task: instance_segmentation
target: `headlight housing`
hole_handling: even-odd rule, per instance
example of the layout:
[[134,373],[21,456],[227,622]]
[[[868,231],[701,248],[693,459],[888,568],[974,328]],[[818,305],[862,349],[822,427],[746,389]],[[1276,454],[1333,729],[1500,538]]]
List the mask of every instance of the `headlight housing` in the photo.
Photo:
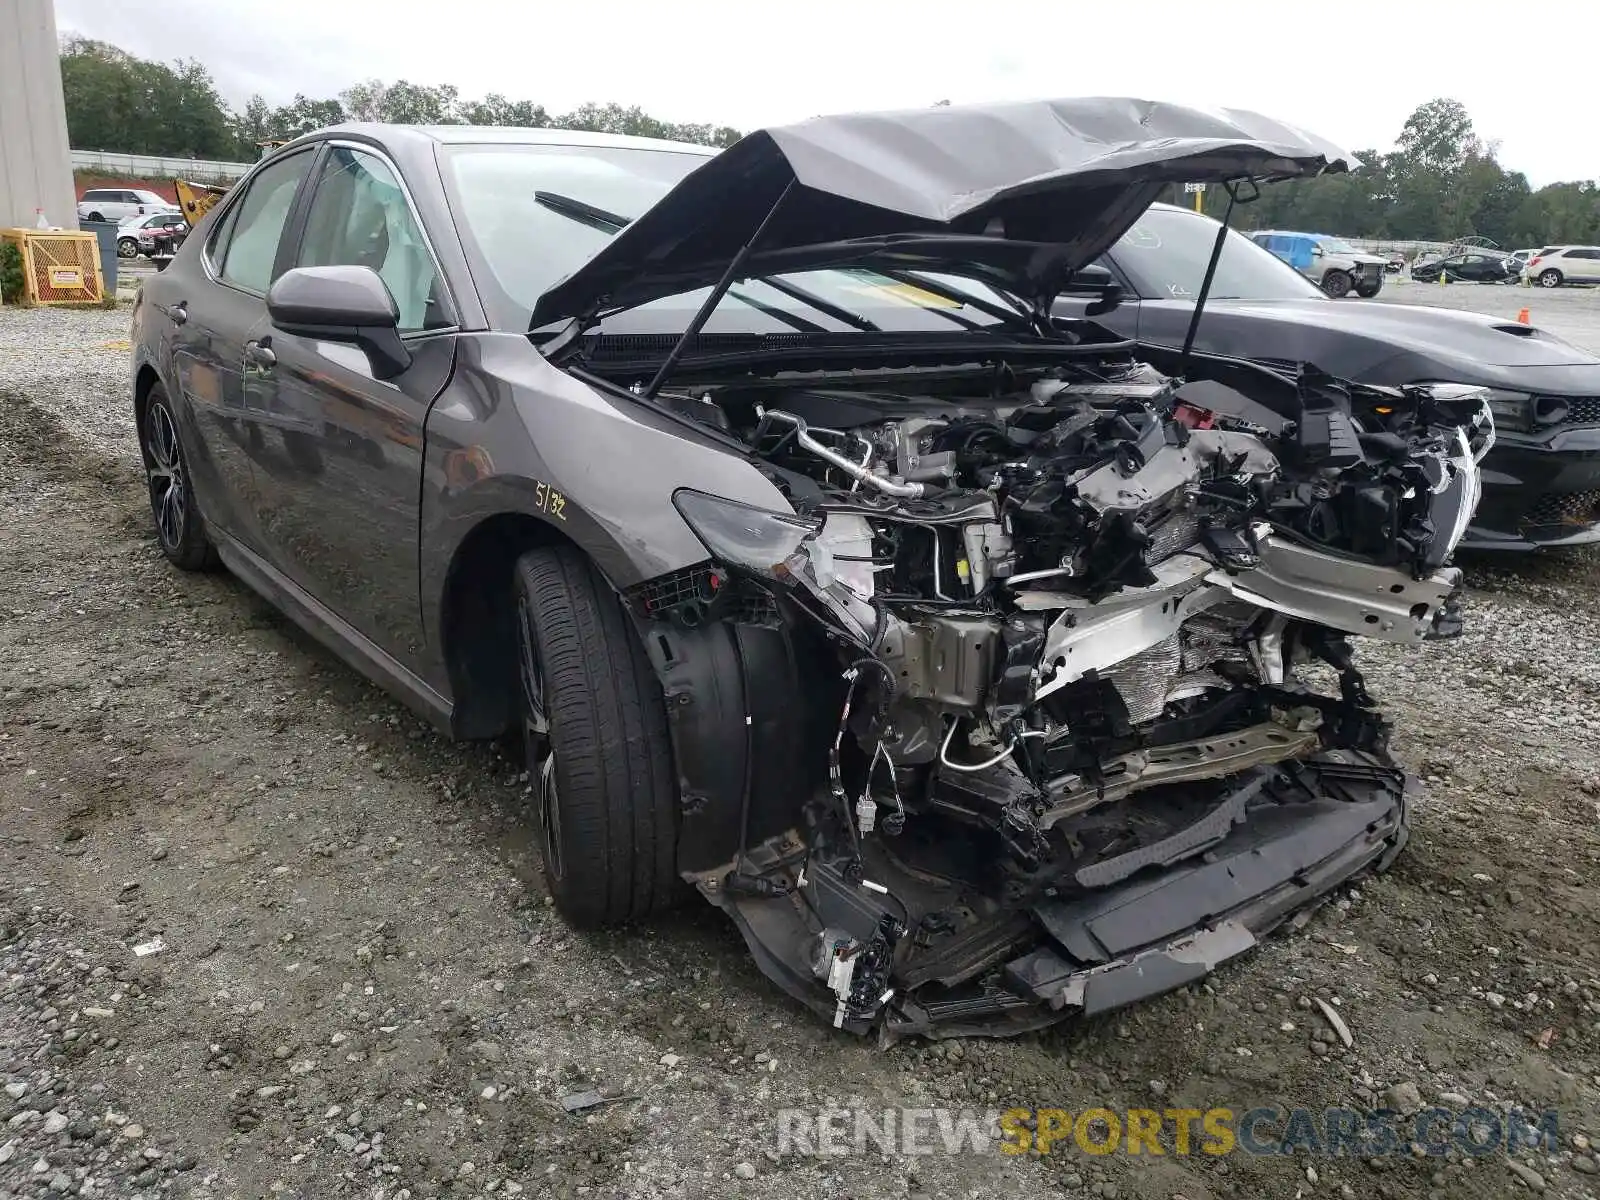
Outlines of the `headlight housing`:
[[819,531],[822,521],[767,509],[688,489],[680,489],[673,494],[673,505],[718,563],[773,581],[786,581],[791,574],[789,564],[807,538]]
[[1497,428],[1521,432],[1536,432],[1561,423],[1568,415],[1568,402],[1562,396],[1536,395],[1518,391],[1461,384],[1430,384],[1427,389],[1439,398],[1458,399],[1480,394],[1487,402]]

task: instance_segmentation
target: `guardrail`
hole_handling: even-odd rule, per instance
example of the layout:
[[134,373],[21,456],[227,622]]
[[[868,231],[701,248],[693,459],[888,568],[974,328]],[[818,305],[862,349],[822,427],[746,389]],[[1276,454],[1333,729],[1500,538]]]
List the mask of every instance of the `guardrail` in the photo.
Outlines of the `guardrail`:
[[103,151],[71,150],[71,164],[73,171],[90,171],[128,178],[183,178],[236,180],[243,177],[255,164],[190,158],[134,155]]

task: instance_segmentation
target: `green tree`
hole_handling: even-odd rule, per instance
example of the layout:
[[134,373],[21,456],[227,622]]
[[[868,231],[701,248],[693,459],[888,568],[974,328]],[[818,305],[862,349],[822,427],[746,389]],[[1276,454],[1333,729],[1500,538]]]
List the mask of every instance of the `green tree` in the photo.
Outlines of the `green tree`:
[[[1470,235],[1485,236],[1504,249],[1600,238],[1600,195],[1593,180],[1554,184],[1533,192],[1524,174],[1506,168],[1498,161],[1498,146],[1479,137],[1463,104],[1441,97],[1419,106],[1404,123],[1392,152],[1357,151],[1361,166],[1353,171],[1263,187],[1261,200],[1236,210],[1233,221],[1243,228],[1291,228],[1353,236],[1445,242]],[[1205,211],[1219,217],[1227,204],[1224,192],[1213,187],[1205,196]]]
[[138,59],[109,44],[83,39],[67,39],[60,57],[70,139],[74,148],[109,150],[140,154],[228,158],[237,151],[237,128],[206,69],[198,62],[180,60],[171,66]]
[[426,86],[402,80],[390,84],[373,79],[353,86],[339,95],[344,109],[352,120],[402,124],[438,125],[458,122],[457,109],[458,90],[452,85]]
[[302,94],[297,94],[291,103],[273,110],[270,138],[289,139],[330,126],[344,123],[348,118],[345,109],[338,99],[311,100]]
[[458,106],[457,115],[464,124],[479,125],[528,127],[547,127],[552,121],[543,106],[527,101],[512,101],[497,93],[491,93],[481,100],[463,103]]

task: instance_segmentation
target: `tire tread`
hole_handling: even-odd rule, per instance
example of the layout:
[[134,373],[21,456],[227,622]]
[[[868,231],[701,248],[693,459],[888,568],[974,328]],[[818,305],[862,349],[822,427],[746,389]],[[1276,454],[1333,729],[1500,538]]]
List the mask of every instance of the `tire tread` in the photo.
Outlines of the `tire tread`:
[[641,920],[670,906],[681,885],[676,874],[675,783],[665,708],[660,685],[619,598],[591,560],[571,547],[536,548],[517,563],[523,601],[528,603],[548,697],[551,742],[556,752],[565,881],[551,887],[564,915],[576,925],[596,927]]

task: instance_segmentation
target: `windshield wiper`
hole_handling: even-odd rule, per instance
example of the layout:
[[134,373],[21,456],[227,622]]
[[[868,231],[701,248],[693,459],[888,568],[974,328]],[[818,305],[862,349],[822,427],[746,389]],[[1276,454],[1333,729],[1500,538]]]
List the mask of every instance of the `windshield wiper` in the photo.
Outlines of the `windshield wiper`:
[[[993,303],[971,293],[925,276],[917,272],[874,268],[891,279],[919,288],[944,299],[968,305],[976,310],[1003,322],[1012,322],[1020,318],[1028,321],[1029,315],[1023,308]],[[943,310],[933,310],[943,312],[948,317],[972,328],[981,328],[977,323],[967,321]]]
[[[550,210],[603,232],[615,234],[632,223],[632,219],[608,211],[573,197],[546,191],[535,191],[533,197],[536,202]],[[759,281],[861,332],[881,332],[880,327],[866,318],[797,285],[773,277],[762,277]],[[781,311],[745,295],[735,294],[737,298],[793,327],[808,331],[822,332],[821,327],[790,314],[779,315]]]
[[735,287],[729,289],[728,296],[801,333],[826,333],[825,327],[800,315],[767,303],[749,295]]
[[881,328],[868,319],[828,300],[806,289],[781,278],[768,276],[758,278],[761,282],[785,295],[809,305],[823,313],[862,332],[881,332]]
[[532,194],[535,202],[568,218],[590,226],[600,231],[615,234],[631,224],[631,219],[608,211],[575,198],[547,191],[536,191]]

